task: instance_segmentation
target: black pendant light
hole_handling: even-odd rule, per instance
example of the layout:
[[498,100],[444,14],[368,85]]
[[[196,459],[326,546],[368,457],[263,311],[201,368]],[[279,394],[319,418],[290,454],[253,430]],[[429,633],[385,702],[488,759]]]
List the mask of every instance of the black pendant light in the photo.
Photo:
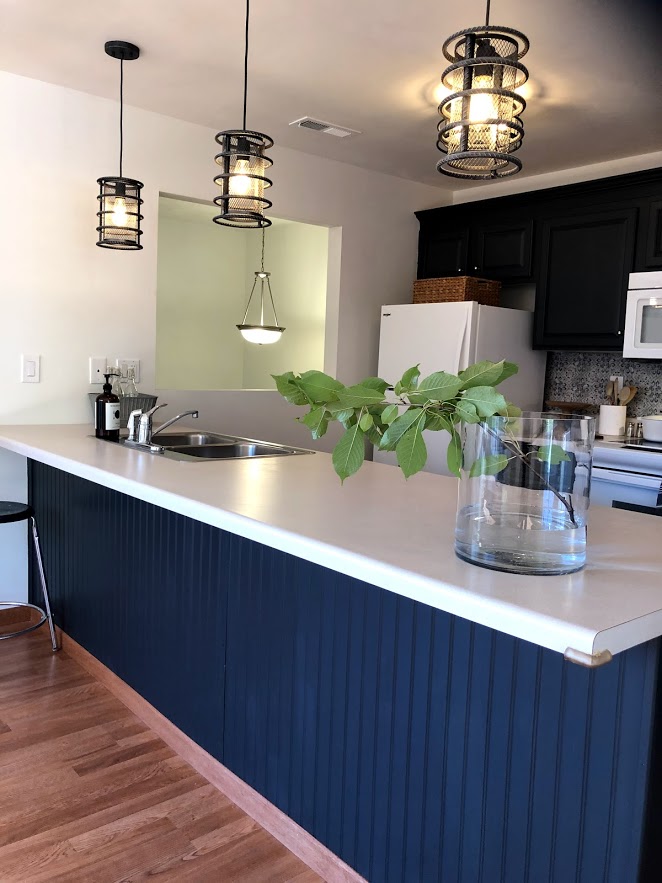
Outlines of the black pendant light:
[[122,250],[138,250],[143,248],[140,239],[142,234],[141,223],[143,216],[140,212],[140,207],[143,201],[139,195],[144,183],[123,176],[123,62],[138,59],[140,52],[138,47],[125,41],[108,41],[105,45],[105,53],[115,59],[120,60],[120,126],[119,177],[108,176],[97,179],[100,189],[98,197],[99,209],[97,216],[99,220],[97,245],[101,247]]
[[227,226],[243,228],[262,228],[270,226],[271,222],[263,213],[273,204],[264,197],[264,191],[273,183],[264,174],[273,161],[264,153],[273,146],[273,140],[267,135],[246,129],[248,60],[249,8],[250,0],[246,0],[243,119],[243,129],[221,131],[214,137],[222,149],[215,157],[215,161],[223,170],[213,179],[222,191],[212,200],[222,211],[212,219],[216,223]]
[[[270,273],[264,270],[265,231],[263,226],[262,235],[261,270],[255,272],[255,278],[242,322],[237,327],[246,341],[257,344],[269,344],[277,342],[286,328],[279,326],[270,284]],[[252,299],[259,282],[260,288],[260,310],[259,324],[246,324]],[[265,285],[267,292],[274,318],[274,325],[265,324]]]
[[444,56],[452,63],[442,74],[441,82],[451,92],[440,104],[439,111],[443,118],[438,125],[437,148],[448,155],[437,162],[437,171],[450,176],[467,179],[488,179],[505,177],[520,172],[522,162],[512,154],[522,145],[524,130],[520,117],[526,105],[525,101],[515,90],[528,80],[528,71],[520,61],[529,49],[529,41],[521,32],[505,27],[489,26],[490,0],[487,0],[486,25],[466,29],[450,36],[443,45]]

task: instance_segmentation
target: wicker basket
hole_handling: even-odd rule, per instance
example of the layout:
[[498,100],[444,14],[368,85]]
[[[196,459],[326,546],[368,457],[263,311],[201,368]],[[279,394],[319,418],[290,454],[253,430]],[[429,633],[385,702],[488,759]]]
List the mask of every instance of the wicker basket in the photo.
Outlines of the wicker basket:
[[415,280],[413,286],[413,303],[430,303],[474,301],[488,306],[498,306],[501,283],[497,281],[465,276],[458,276]]

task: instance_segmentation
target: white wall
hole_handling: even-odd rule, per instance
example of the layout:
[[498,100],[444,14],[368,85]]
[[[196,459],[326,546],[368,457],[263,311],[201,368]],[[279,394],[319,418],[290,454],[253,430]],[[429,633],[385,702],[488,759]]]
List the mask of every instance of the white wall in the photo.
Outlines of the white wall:
[[[266,232],[265,247],[265,269],[271,273],[272,290],[279,322],[286,329],[278,342],[268,346],[259,346],[243,341],[244,359],[243,388],[248,389],[273,389],[272,374],[284,373],[289,370],[299,373],[311,369],[324,370],[324,357],[329,229],[324,227],[288,222],[277,222]],[[248,233],[248,262],[246,276],[247,281],[260,266],[261,237]],[[266,322],[272,322],[271,308],[267,305]],[[250,310],[257,307],[257,287]],[[255,321],[258,312],[250,312],[248,322]]]
[[[243,387],[243,342],[236,328],[245,304],[247,249],[247,232],[220,229],[210,221],[214,211],[208,206],[161,198],[159,204],[157,297],[156,318],[156,378],[160,386],[184,389],[238,389]],[[178,205],[183,206],[185,214],[177,214]]]
[[[155,385],[155,352],[158,196],[160,192],[207,200],[214,195],[214,131],[127,106],[125,116],[125,173],[144,181],[144,250],[135,253],[115,252],[95,247],[97,177],[117,173],[117,102],[2,72],[0,78],[3,136],[0,140],[0,167],[4,170],[0,219],[0,423],[87,422],[92,418],[87,395],[87,362],[89,355],[138,357],[142,360],[143,388],[150,391]],[[282,148],[273,148],[274,212],[282,217],[330,227],[330,289],[327,303],[326,366],[348,381],[373,372],[376,363],[380,304],[408,300],[416,265],[417,226],[413,211],[444,203],[444,191]],[[42,355],[42,383],[30,385],[18,383],[20,352]],[[219,402],[226,402],[228,423],[232,425],[253,409],[250,392],[237,397],[219,392]],[[20,487],[2,484],[2,495],[15,495],[25,488],[25,470],[5,457],[3,463]],[[19,554],[0,535],[0,556],[4,562]],[[265,420],[262,435],[277,435],[280,428]],[[218,119],[219,130],[235,124],[233,119]]]

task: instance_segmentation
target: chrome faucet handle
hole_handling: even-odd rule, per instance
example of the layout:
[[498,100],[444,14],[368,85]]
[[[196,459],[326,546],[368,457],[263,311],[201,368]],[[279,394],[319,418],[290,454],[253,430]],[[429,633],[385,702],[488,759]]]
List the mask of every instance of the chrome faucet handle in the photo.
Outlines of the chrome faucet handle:
[[137,424],[137,420],[143,413],[141,409],[136,409],[131,412],[128,419],[127,424],[127,428],[129,432],[128,438],[127,440],[131,442],[135,442],[136,438]]
[[138,444],[145,445],[151,445],[152,427],[152,416],[158,409],[167,407],[167,403],[162,403],[155,406],[146,412],[143,412],[140,416],[139,420],[138,439]]

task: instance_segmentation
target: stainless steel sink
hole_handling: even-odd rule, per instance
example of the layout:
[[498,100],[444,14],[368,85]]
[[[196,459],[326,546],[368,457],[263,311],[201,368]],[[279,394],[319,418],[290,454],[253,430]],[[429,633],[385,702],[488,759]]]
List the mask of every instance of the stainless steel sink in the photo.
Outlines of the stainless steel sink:
[[168,448],[183,446],[198,446],[233,443],[236,439],[230,436],[226,436],[211,432],[191,431],[183,431],[175,433],[154,433],[152,437],[152,443]]
[[315,453],[309,450],[211,432],[185,431],[176,433],[155,433],[152,437],[152,444],[160,446],[163,450],[162,455],[169,459],[193,462],[199,462],[207,460],[224,460],[284,456]]
[[166,453],[174,453],[187,457],[210,459],[238,459],[260,457],[282,456],[310,452],[268,444],[245,442],[237,442],[230,444],[202,445],[191,445],[172,447],[167,449]]

